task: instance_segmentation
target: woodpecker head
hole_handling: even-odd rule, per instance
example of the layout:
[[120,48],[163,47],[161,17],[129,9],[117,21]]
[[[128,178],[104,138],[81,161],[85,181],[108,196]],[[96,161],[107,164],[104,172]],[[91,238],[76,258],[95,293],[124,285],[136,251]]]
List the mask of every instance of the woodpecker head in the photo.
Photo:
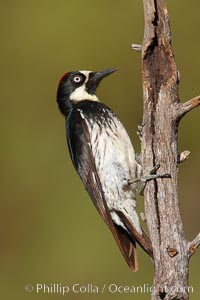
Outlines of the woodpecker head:
[[95,93],[98,86],[101,80],[105,77],[111,74],[117,70],[117,68],[113,68],[105,70],[99,72],[87,71],[78,71],[65,73],[61,78],[59,84],[57,92],[57,100],[60,111],[65,115],[72,106],[72,103],[76,103],[85,100],[95,101],[99,101]]

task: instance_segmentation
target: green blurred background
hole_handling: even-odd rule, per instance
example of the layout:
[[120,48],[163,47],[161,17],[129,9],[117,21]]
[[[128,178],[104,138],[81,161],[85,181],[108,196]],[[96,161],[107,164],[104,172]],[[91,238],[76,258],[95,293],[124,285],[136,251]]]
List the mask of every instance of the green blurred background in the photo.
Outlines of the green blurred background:
[[[73,1],[67,0],[50,1],[9,0],[1,2],[0,22],[1,26],[1,128],[1,184],[0,219],[1,240],[0,253],[0,294],[3,299],[62,299],[63,295],[55,294],[29,293],[25,291],[25,284],[47,283],[59,283],[71,286],[75,283],[86,284],[91,283],[100,287],[114,283],[118,285],[152,285],[152,265],[148,257],[139,248],[139,272],[134,274],[130,271],[120,253],[109,231],[99,217],[72,166],[66,146],[64,120],[57,109],[56,100],[57,83],[62,74],[67,71],[83,69],[96,70],[112,67],[119,67],[119,71],[104,81],[98,91],[98,96],[117,113],[127,129],[138,153],[140,148],[136,133],[137,125],[142,120],[142,96],[140,54],[131,51],[131,43],[141,43],[143,38],[143,10],[142,1],[136,0],[102,1],[82,0]],[[177,64],[181,75],[180,94],[182,102],[199,94],[200,49],[199,18],[200,4],[199,0],[185,1],[177,1],[169,0],[168,7],[170,14],[173,37],[173,47]],[[200,143],[199,127],[200,108],[184,117],[180,125],[179,136],[179,150],[191,149],[191,156],[188,161],[181,165],[179,174],[180,192],[180,204],[187,239],[192,239],[199,230],[199,191]],[[125,294],[104,292],[105,294],[70,293],[65,296],[66,299],[150,299],[149,294]],[[191,299],[198,299],[200,294],[199,268],[200,253],[191,258],[190,283],[195,289]],[[142,200],[141,196],[138,200],[138,211],[142,210]]]

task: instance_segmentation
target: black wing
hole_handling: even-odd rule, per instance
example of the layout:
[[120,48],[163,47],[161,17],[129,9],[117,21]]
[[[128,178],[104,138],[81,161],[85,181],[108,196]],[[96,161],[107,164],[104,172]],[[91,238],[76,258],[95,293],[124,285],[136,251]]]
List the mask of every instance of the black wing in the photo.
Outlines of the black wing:
[[69,120],[67,123],[67,140],[71,158],[75,168],[79,175],[83,183],[95,206],[101,216],[110,229],[117,243],[119,248],[128,264],[133,271],[137,271],[138,267],[136,252],[136,245],[135,241],[124,229],[119,226],[115,225],[112,220],[109,210],[107,206],[102,187],[96,168],[93,155],[92,153],[90,137],[88,126],[86,121],[80,110],[74,110],[71,115]]

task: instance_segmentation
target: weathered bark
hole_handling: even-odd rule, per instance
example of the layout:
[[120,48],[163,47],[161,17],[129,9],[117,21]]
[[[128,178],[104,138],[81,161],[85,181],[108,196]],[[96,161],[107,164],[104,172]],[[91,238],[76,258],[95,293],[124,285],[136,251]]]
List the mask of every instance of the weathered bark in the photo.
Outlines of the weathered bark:
[[[190,243],[185,239],[182,221],[180,215],[178,195],[178,163],[184,160],[179,154],[177,141],[178,127],[179,122],[183,115],[200,104],[200,96],[182,104],[179,99],[178,90],[178,86],[179,78],[171,46],[171,35],[170,30],[169,17],[165,0],[143,0],[144,4],[144,10],[145,26],[143,43],[141,48],[142,60],[143,95],[144,103],[142,141],[142,163],[144,170],[144,174],[148,174],[156,164],[160,164],[160,173],[166,173],[171,174],[171,179],[167,178],[165,179],[161,178],[149,182],[146,187],[144,196],[145,202],[145,211],[150,237],[152,243],[154,264],[154,285],[156,293],[152,296],[152,300],[165,299],[180,299],[184,300],[188,299],[188,292],[187,288],[188,284],[189,258],[196,250],[199,245],[200,236]],[[136,50],[140,50],[137,44],[132,46]]]

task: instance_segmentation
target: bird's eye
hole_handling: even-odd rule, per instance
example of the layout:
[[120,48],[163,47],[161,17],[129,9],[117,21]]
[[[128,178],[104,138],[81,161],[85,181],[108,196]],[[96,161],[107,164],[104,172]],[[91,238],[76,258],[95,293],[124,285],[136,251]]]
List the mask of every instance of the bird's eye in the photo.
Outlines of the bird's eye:
[[76,83],[80,83],[82,79],[82,77],[78,75],[76,75],[75,77],[74,75],[73,81]]

